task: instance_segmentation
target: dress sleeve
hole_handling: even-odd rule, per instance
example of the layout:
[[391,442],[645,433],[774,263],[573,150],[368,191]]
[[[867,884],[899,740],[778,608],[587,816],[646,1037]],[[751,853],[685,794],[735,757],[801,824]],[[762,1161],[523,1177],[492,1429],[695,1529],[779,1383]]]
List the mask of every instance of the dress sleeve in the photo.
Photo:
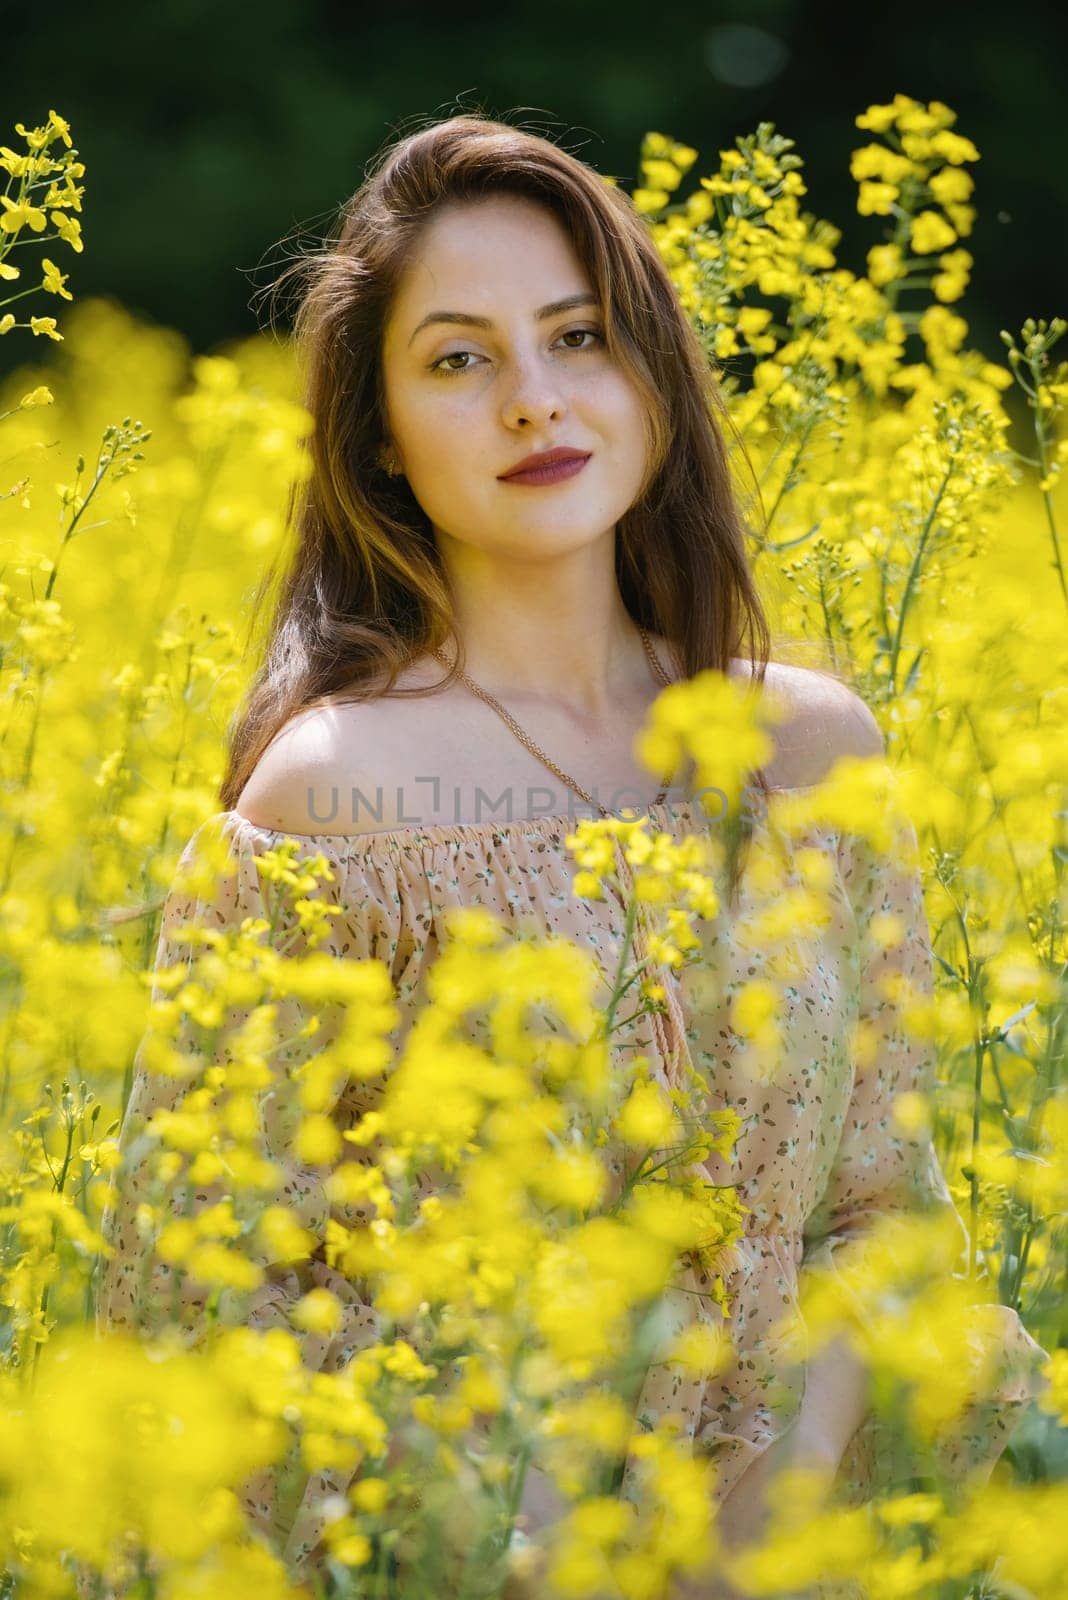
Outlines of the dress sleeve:
[[[165,902],[155,958],[149,1026],[140,1041],[118,1140],[121,1161],[100,1227],[111,1254],[103,1260],[96,1296],[97,1330],[126,1329],[147,1337],[177,1325],[194,1344],[215,1293],[214,1316],[259,1330],[281,1327],[298,1339],[306,1368],[334,1372],[377,1335],[377,1317],[359,1287],[326,1264],[323,1245],[330,1208],[325,1185],[334,1156],[313,1163],[294,1154],[293,1133],[310,1107],[298,1069],[313,1056],[326,1061],[345,1007],[303,1000],[298,990],[266,992],[256,974],[256,954],[292,922],[283,909],[286,889],[263,880],[252,834],[235,813],[224,813],[205,822],[187,843]],[[322,1475],[297,1474],[287,1460],[285,1493],[279,1468],[249,1478],[241,1498],[250,1523],[302,1572],[297,1547],[308,1540]],[[330,1335],[299,1327],[289,1319],[296,1301],[314,1287],[327,1287],[342,1303],[341,1325]],[[240,936],[244,950],[198,975],[195,962],[204,955],[184,931],[191,927]],[[305,1236],[283,1225],[265,1235],[252,1226],[236,1242],[225,1213],[249,1221],[245,1184],[253,1196],[252,1213],[283,1206]],[[336,1067],[315,1077],[314,1108],[323,1119],[338,1119],[348,1075]],[[322,946],[326,955],[359,954],[359,918],[350,918]],[[223,1110],[223,1140],[207,1133],[206,1105]],[[192,1242],[192,1229],[214,1214],[220,1224]],[[198,1253],[208,1269],[204,1280],[192,1270]],[[320,898],[330,904],[336,891],[329,883]]]
[[[844,836],[839,857],[856,927],[858,1006],[853,1045],[853,1079],[840,1137],[823,1194],[805,1222],[802,1273],[830,1272],[856,1317],[865,1319],[863,1272],[843,1274],[846,1260],[863,1261],[864,1240],[885,1216],[941,1215],[959,1239],[964,1266],[951,1276],[965,1282],[969,1234],[954,1204],[930,1132],[907,1133],[894,1116],[897,1098],[916,1091],[933,1104],[938,1049],[933,1038],[933,961],[915,828],[907,817],[898,818],[889,849],[858,835]],[[931,1446],[939,1469],[948,1481],[976,1486],[987,1479],[1027,1405],[1048,1383],[1036,1370],[1049,1355],[1028,1333],[1016,1311],[1000,1303],[974,1302],[961,1329],[961,1355],[972,1363],[974,1401],[951,1425],[932,1430]],[[885,1439],[878,1421],[870,1412],[851,1443],[840,1470],[856,1492],[865,1480],[870,1489],[887,1461],[880,1458]]]

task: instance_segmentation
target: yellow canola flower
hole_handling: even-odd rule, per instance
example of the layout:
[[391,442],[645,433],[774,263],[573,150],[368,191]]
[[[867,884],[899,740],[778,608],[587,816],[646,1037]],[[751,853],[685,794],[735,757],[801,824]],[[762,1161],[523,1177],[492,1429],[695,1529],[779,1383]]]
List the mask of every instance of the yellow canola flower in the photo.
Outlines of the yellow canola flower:
[[57,294],[68,300],[73,300],[73,297],[65,287],[68,275],[64,275],[56,265],[48,258],[42,258],[42,265],[44,276],[41,287],[47,292]]
[[[661,931],[651,933],[647,942],[652,961],[679,969],[685,962],[689,954],[700,952],[703,947],[701,937],[694,931],[689,914],[671,907],[667,912],[667,927]],[[662,986],[655,998],[664,999]],[[713,904],[718,910],[718,900]]]
[[365,1566],[373,1559],[375,1547],[366,1535],[354,1531],[346,1518],[328,1525],[324,1534],[325,1541],[333,1557],[343,1565],[351,1568]]
[[759,697],[715,669],[707,669],[686,682],[672,684],[656,698],[645,725],[635,739],[635,751],[650,773],[674,770],[689,756],[696,764],[696,787],[714,788],[730,797],[737,795],[748,772],[761,766],[771,755],[774,747],[762,724],[775,723],[785,714],[768,690]]
[[658,1148],[667,1144],[679,1135],[679,1126],[664,1090],[656,1082],[637,1083],[632,1089],[616,1118],[616,1128],[626,1143],[643,1147]]
[[311,1231],[299,1225],[288,1207],[279,1205],[266,1207],[257,1221],[257,1233],[270,1262],[286,1262],[306,1259],[318,1242]]
[[299,1160],[315,1165],[327,1166],[337,1160],[342,1150],[341,1135],[332,1117],[322,1113],[314,1113],[303,1118],[294,1140],[293,1149]]
[[593,1151],[575,1151],[565,1154],[557,1154],[543,1166],[535,1166],[530,1173],[530,1188],[549,1206],[560,1204],[585,1215],[602,1201],[607,1189],[607,1175],[602,1161]]
[[974,181],[970,175],[958,167],[947,167],[928,178],[928,185],[937,202],[943,206],[968,201],[974,190]]
[[1061,1348],[1051,1353],[1050,1357],[1041,1370],[1050,1387],[1039,1397],[1038,1403],[1043,1410],[1057,1417],[1062,1426],[1068,1426],[1068,1350]]
[[298,1328],[332,1337],[338,1330],[341,1324],[343,1309],[340,1301],[329,1290],[320,1287],[311,1290],[296,1301],[290,1314],[290,1320]]
[[508,1393],[503,1374],[488,1363],[482,1355],[476,1353],[466,1357],[463,1363],[462,1375],[457,1390],[457,1398],[474,1410],[491,1415],[500,1412],[506,1403]]
[[672,161],[653,159],[642,163],[642,175],[649,189],[673,191],[678,187],[682,174]]
[[744,306],[739,309],[737,320],[737,326],[751,341],[763,332],[773,318],[772,310],[764,307]]
[[605,897],[604,885],[601,877],[597,872],[589,870],[582,870],[574,873],[572,881],[573,894],[578,898],[601,900]]
[[665,1288],[673,1266],[673,1251],[668,1240],[655,1238],[646,1230],[602,1216],[572,1230],[564,1239],[546,1242],[535,1264],[531,1280],[531,1315],[535,1328],[554,1359],[574,1380],[582,1381],[607,1364],[619,1362],[631,1338],[631,1309]]
[[905,276],[907,270],[905,266],[900,246],[892,244],[871,247],[867,255],[868,276],[871,282],[878,287],[882,287],[898,278]]
[[676,1335],[667,1359],[680,1367],[690,1377],[712,1376],[728,1368],[735,1354],[735,1347],[728,1329],[722,1324],[703,1322],[693,1322],[681,1328]]
[[386,1480],[380,1478],[360,1477],[349,1489],[348,1498],[356,1509],[372,1514],[379,1514],[387,1507],[390,1497],[390,1488]]
[[670,193],[665,189],[654,189],[642,186],[635,188],[630,195],[636,210],[642,214],[651,214],[661,209],[669,203]]
[[63,212],[54,210],[49,213],[49,220],[56,229],[63,241],[67,244],[77,253],[83,253],[84,249],[81,233],[81,225],[77,218],[66,216]]
[[[32,1536],[35,1560],[66,1552],[102,1571],[119,1556],[129,1534],[150,1554],[163,1561],[195,1562],[220,1542],[234,1551],[247,1536],[242,1516],[221,1521],[205,1514],[205,1506],[221,1494],[233,1505],[235,1492],[250,1474],[279,1459],[287,1443],[287,1430],[274,1418],[257,1414],[245,1384],[236,1383],[228,1351],[154,1353],[129,1335],[116,1333],[97,1341],[92,1331],[64,1330],[53,1336],[43,1354],[36,1388],[31,1392],[4,1378],[5,1427],[0,1445],[0,1471],[8,1481],[18,1480],[18,1526]],[[264,1561],[264,1574],[282,1575],[281,1563],[272,1557]],[[248,1352],[254,1363],[258,1346],[252,1343]],[[38,1470],[24,1471],[31,1458]]]
[[851,155],[850,170],[853,177],[859,182],[863,180],[877,180],[896,187],[913,174],[914,168],[911,161],[883,145],[873,143],[856,150]]
[[913,217],[910,227],[910,239],[912,247],[920,256],[945,250],[957,240],[957,232],[936,212],[927,209]]
[[904,94],[896,93],[892,102],[884,104],[873,104],[855,118],[855,126],[883,134],[895,126],[904,131],[928,131],[951,126],[957,115],[943,102],[933,101],[927,106]]
[[930,141],[931,150],[949,164],[959,165],[966,161],[975,161],[980,159],[980,153],[972,141],[960,135],[944,129],[936,133]]
[[940,301],[947,302],[959,299],[968,285],[973,259],[970,253],[962,248],[947,252],[939,257],[939,264],[942,270],[932,277],[932,288]]
[[744,984],[735,999],[732,1010],[732,1018],[735,1026],[744,1037],[761,1046],[771,1049],[779,1040],[779,1030],[777,1020],[783,1000],[776,986],[761,980],[753,979]]
[[589,1391],[575,1396],[565,1396],[541,1419],[539,1433],[549,1440],[577,1439],[591,1444],[606,1454],[616,1452],[626,1445],[631,1432],[633,1419],[619,1395],[603,1391]]
[[956,316],[942,306],[931,306],[922,315],[919,322],[919,331],[930,351],[941,358],[960,348],[967,333],[967,325],[962,318]]
[[25,200],[16,201],[3,194],[0,199],[4,212],[0,219],[0,230],[9,233],[14,233],[28,226],[32,231],[39,233],[43,231],[48,223],[45,211]]
[[891,215],[900,192],[895,184],[865,180],[859,185],[857,208],[860,215]]
[[660,1419],[652,1431],[634,1439],[631,1449],[642,1487],[641,1507],[626,1498],[593,1495],[571,1510],[553,1530],[548,1575],[555,1592],[585,1594],[609,1590],[636,1599],[667,1592],[673,1575],[700,1572],[715,1549],[709,1512],[713,1477],[708,1462],[694,1458],[686,1443],[679,1441],[672,1425]]

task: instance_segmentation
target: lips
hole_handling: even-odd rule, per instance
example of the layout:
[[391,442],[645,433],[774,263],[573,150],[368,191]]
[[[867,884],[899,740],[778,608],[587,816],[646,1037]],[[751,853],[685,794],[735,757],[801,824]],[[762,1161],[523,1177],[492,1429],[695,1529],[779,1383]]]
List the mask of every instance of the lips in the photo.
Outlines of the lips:
[[569,461],[585,461],[591,453],[578,450],[571,447],[557,447],[548,451],[532,453],[516,463],[514,467],[499,476],[505,479]]
[[531,486],[548,485],[574,476],[582,470],[589,458],[589,453],[566,450],[560,450],[529,458],[521,465],[502,477],[501,481]]

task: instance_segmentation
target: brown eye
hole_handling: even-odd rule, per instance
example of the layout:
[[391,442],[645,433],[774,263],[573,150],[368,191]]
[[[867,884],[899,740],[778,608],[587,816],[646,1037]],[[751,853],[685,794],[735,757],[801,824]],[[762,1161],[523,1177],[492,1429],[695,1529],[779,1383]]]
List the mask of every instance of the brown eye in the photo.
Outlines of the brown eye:
[[[601,343],[604,342],[603,336],[597,330],[587,329],[573,329],[566,332],[561,338],[567,338],[578,335],[579,337],[588,336]],[[568,348],[579,349],[591,348],[588,346],[572,346]]]
[[[446,354],[431,364],[428,370],[434,374],[444,376],[457,376],[473,370],[473,364],[454,367],[445,366],[445,363],[467,356],[473,356],[474,352],[467,350],[458,350]],[[603,334],[593,329],[571,329],[560,335],[561,340],[573,337],[589,338],[596,342],[592,345],[568,345],[567,349],[575,351],[589,350],[605,343]]]
[[431,370],[438,370],[439,368],[448,372],[462,372],[470,369],[466,367],[444,368],[443,363],[449,361],[465,356],[469,356],[473,352],[465,351],[452,352],[441,358],[440,362],[435,362]]

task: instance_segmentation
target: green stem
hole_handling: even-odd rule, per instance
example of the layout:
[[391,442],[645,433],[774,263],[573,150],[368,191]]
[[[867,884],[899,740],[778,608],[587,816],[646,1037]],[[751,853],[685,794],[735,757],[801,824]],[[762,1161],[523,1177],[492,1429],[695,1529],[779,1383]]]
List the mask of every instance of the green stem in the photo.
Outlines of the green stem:
[[613,1030],[615,1013],[621,998],[630,980],[624,981],[623,975],[632,945],[637,916],[638,904],[636,896],[632,896],[627,906],[626,918],[622,946],[613,989],[605,1015],[605,1031],[609,1036]]
[[[17,787],[23,795],[29,790],[35,757],[37,735],[40,721],[40,707],[44,691],[45,675],[38,671],[29,736],[23,762],[23,768]],[[14,822],[0,886],[0,895],[6,895],[10,887],[16,855],[22,838],[26,836],[23,822],[20,816]]]
[[[474,1600],[474,1593],[469,1590],[469,1585],[485,1566],[487,1559],[492,1560],[500,1553],[495,1547],[499,1542],[500,1534],[491,1530],[468,1553],[461,1576],[456,1600]],[[506,1527],[506,1541],[510,1541],[523,1490],[532,1450],[529,1437],[519,1445],[517,1469],[512,1478],[504,1511]],[[510,1449],[513,1442],[513,1423],[510,1411],[506,1408],[494,1416],[489,1439],[490,1450]],[[507,1392],[514,1393],[521,1351],[517,1349],[513,1354]],[[505,1580],[502,1574],[502,1587]]]
[[914,553],[900,605],[889,668],[889,685],[891,696],[896,692],[896,677],[898,660],[901,648],[905,623],[915,586],[922,566],[923,558],[937,512],[953,472],[954,462],[951,458],[927,517]]
[[[804,454],[810,436],[816,424],[817,419],[814,414],[806,424],[800,435],[794,452],[773,503],[766,516],[763,532],[768,532],[783,500],[793,485],[795,472]],[[758,547],[757,554],[761,553]]]
[[973,1088],[973,1107],[970,1164],[970,1232],[968,1262],[968,1276],[974,1278],[976,1270],[979,1182],[977,1164],[980,1140],[982,1082],[985,1047],[983,1039],[978,1039],[975,1046],[975,1074]]
[[[95,495],[113,462],[114,456],[109,456],[101,462],[99,457],[96,473],[81,506],[77,509],[63,537],[49,576],[44,596],[45,600],[50,599],[58,576],[63,552],[75,534],[78,524]],[[75,484],[80,476],[80,472],[76,475]]]
[[[1046,481],[1049,471],[1046,432],[1043,422],[1041,405],[1038,396],[1041,380],[1038,356],[1032,355],[1029,362],[1034,382],[1034,397],[1031,402],[1034,419],[1034,428],[1042,481]],[[1054,556],[1054,562],[1064,602],[1068,606],[1068,584],[1063,563],[1050,488],[1046,487],[1041,490]]]

